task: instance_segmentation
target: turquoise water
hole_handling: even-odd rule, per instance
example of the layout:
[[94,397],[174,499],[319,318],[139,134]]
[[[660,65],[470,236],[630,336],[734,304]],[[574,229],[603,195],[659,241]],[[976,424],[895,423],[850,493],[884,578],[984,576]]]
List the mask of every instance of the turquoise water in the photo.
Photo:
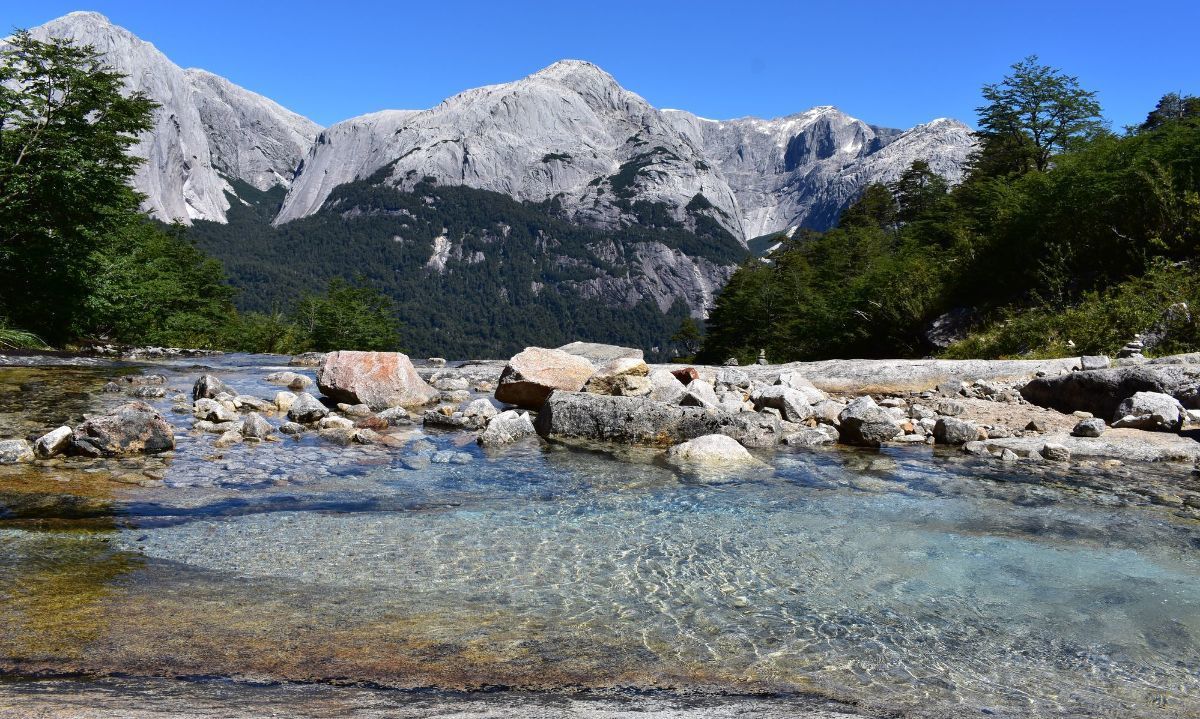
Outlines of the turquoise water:
[[[851,702],[862,711],[899,711],[911,716],[1192,717],[1200,712],[1200,527],[1192,514],[1131,502],[1122,492],[1037,481],[990,466],[913,450],[764,453],[774,467],[715,479],[680,474],[651,453],[602,451],[529,443],[483,453],[464,434],[424,434],[414,428],[410,437],[472,454],[472,463],[408,470],[399,461],[405,451],[334,447],[312,439],[213,452],[210,437],[191,437],[162,468],[160,482],[114,481],[135,466],[63,466],[0,476],[0,664],[10,673],[56,672],[366,683],[400,688],[657,689],[691,693],[812,693]],[[243,389],[269,397],[258,362],[225,370]],[[171,365],[172,383],[183,387],[196,370]]]

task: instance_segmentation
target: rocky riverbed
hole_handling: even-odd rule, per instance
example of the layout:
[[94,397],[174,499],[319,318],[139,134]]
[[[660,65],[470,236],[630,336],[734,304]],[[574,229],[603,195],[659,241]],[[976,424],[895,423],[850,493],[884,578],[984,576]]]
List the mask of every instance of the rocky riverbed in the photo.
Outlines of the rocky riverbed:
[[[1192,716],[1200,661],[1200,488],[1194,356],[1118,364],[1101,357],[1027,362],[855,361],[726,367],[646,365],[635,350],[577,343],[557,350],[534,348],[508,360],[452,362],[363,353],[308,357],[144,355],[128,359],[20,357],[0,359],[0,632],[0,667],[9,678],[68,674],[141,678],[151,688],[115,699],[104,683],[0,684],[0,710],[61,716],[86,703],[92,716],[230,716],[244,681],[362,683],[399,690],[473,691],[494,686],[522,690],[494,703],[441,693],[431,706],[384,694],[294,694],[295,715],[372,716],[452,710],[568,716],[677,713],[685,705],[711,716],[895,716]],[[227,692],[175,687],[169,677],[203,675],[234,680]],[[605,705],[572,703],[577,691],[608,693]]]

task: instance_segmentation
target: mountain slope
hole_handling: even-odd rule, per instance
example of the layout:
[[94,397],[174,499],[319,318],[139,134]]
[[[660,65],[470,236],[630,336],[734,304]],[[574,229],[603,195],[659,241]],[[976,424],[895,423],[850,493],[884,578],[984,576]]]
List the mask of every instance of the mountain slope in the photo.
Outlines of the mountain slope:
[[246,182],[259,189],[290,184],[293,172],[319,131],[319,126],[266,98],[239,87],[222,78],[200,70],[183,70],[153,46],[95,12],[74,12],[31,30],[34,37],[44,40],[52,36],[94,46],[114,69],[128,76],[127,89],[144,91],[161,106],[155,114],[154,124],[132,151],[147,160],[134,178],[134,188],[146,195],[145,210],[162,221],[180,220],[186,223],[199,219],[224,222],[229,205],[226,193],[231,189],[226,177]]
[[282,223],[314,213],[337,184],[366,176],[394,161],[385,183],[406,190],[427,176],[444,185],[461,185],[503,193],[519,200],[538,202],[559,196],[565,217],[583,224],[613,228],[638,221],[631,202],[637,200],[665,207],[673,219],[690,226],[693,221],[684,209],[695,196],[702,195],[714,208],[707,213],[738,238],[744,234],[737,219],[735,200],[726,182],[706,163],[699,160],[701,151],[675,130],[665,117],[639,96],[621,87],[610,75],[588,62],[564,60],[516,82],[467,90],[426,111],[377,113],[335,125],[318,137],[276,221]]

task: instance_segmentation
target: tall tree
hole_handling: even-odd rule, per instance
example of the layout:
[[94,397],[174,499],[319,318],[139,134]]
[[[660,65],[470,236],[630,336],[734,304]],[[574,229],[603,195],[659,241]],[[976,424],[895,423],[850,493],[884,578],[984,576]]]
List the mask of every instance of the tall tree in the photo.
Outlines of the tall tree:
[[113,232],[129,227],[141,199],[127,186],[140,161],[128,153],[139,133],[150,128],[155,104],[141,93],[122,94],[124,77],[104,67],[95,49],[57,38],[43,43],[25,32],[17,32],[0,55],[0,268],[6,280],[0,284],[0,314],[55,343],[68,337],[84,306],[95,271],[95,256]]
[[1169,122],[1191,117],[1200,117],[1200,97],[1190,95],[1182,96],[1177,93],[1168,93],[1159,100],[1154,110],[1147,114],[1147,119],[1138,127],[1138,131],[1146,131],[1155,129]]
[[897,208],[896,219],[903,223],[911,222],[932,208],[947,195],[949,186],[945,179],[933,171],[926,160],[916,160],[889,188],[894,196]]
[[1078,141],[1102,131],[1101,109],[1094,92],[1081,89],[1076,77],[1066,75],[1059,70],[1042,64],[1035,54],[1011,66],[1013,72],[998,83],[984,85],[982,92],[986,104],[978,108],[980,146],[974,161],[974,172],[986,176],[1020,175],[1034,170],[1043,172],[1049,168],[1053,156],[1068,149]]

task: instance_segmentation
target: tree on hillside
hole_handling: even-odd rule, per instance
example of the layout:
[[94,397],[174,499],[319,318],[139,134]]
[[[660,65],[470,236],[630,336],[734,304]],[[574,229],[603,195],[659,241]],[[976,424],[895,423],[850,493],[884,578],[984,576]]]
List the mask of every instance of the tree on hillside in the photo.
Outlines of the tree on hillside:
[[339,276],[330,281],[324,295],[310,294],[300,301],[295,312],[297,324],[306,335],[311,349],[319,351],[352,350],[371,350],[382,351],[395,350],[399,343],[399,323],[394,302],[388,297],[372,287],[366,286],[361,278],[354,285]]
[[691,357],[695,355],[699,350],[703,340],[703,336],[697,324],[693,318],[688,316],[681,321],[679,328],[669,339],[683,350],[684,355]]
[[1167,123],[1187,118],[1200,117],[1200,97],[1192,96],[1182,96],[1177,93],[1168,93],[1161,98],[1154,109],[1147,115],[1147,119],[1138,127],[1138,131],[1147,131],[1155,129]]
[[890,229],[895,227],[897,209],[895,197],[886,185],[874,183],[865,187],[858,199],[843,212],[837,224],[841,227],[850,227]]
[[896,219],[903,223],[912,222],[933,207],[946,196],[949,186],[945,179],[933,171],[926,160],[915,160],[912,164],[889,188],[895,198],[896,206]]
[[25,32],[17,32],[0,56],[0,268],[6,280],[0,284],[0,312],[17,325],[37,331],[52,343],[66,339],[83,311],[96,269],[96,252],[103,248],[113,233],[127,227],[138,212],[140,197],[127,186],[140,160],[128,154],[139,133],[150,128],[155,104],[141,93],[122,94],[124,76],[106,69],[94,48],[62,40],[38,41]]
[[1053,156],[1068,149],[1079,140],[1095,135],[1103,130],[1096,94],[1081,88],[1076,77],[1066,75],[1059,70],[1042,64],[1035,54],[1011,66],[1013,71],[998,83],[984,85],[982,93],[986,104],[978,108],[980,147],[974,159],[974,173],[989,176],[1021,175],[1034,170],[1043,172],[1049,168]]

